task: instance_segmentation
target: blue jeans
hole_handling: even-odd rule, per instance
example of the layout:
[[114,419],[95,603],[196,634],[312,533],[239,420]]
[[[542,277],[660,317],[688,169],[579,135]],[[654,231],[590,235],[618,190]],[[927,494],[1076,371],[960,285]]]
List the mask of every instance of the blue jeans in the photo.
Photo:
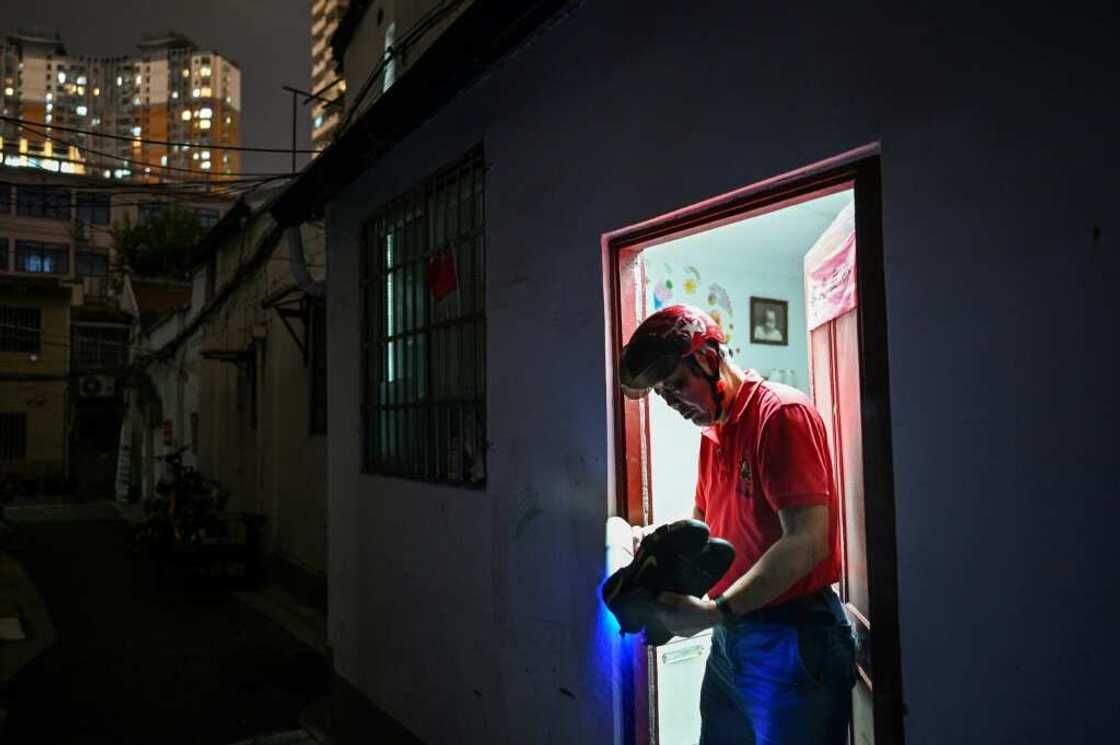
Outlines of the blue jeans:
[[700,704],[702,723],[700,745],[846,745],[851,712],[851,690],[855,682],[854,637],[835,594],[828,589],[821,600],[836,622],[805,624],[776,623],[767,620],[757,621],[749,615],[729,626],[716,627],[701,689]]

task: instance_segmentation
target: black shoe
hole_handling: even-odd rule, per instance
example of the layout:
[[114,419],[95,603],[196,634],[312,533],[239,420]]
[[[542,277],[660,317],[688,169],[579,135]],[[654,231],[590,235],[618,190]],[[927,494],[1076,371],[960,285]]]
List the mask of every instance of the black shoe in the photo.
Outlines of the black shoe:
[[671,639],[672,635],[657,618],[656,596],[662,591],[701,597],[726,573],[734,559],[734,548],[727,541],[711,537],[707,525],[701,521],[686,519],[664,525],[645,538],[632,562],[609,577],[602,587],[603,600],[619,622],[622,634],[645,631],[645,642],[656,647]]

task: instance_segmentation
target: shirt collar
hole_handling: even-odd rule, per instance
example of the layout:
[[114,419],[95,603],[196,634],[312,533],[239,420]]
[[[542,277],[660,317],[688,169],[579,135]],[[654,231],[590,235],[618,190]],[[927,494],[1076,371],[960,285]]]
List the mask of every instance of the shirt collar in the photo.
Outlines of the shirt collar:
[[736,396],[731,405],[728,419],[722,424],[713,425],[702,429],[701,435],[711,440],[716,445],[720,445],[720,436],[724,428],[736,425],[751,402],[763,379],[754,369],[745,371],[744,379]]

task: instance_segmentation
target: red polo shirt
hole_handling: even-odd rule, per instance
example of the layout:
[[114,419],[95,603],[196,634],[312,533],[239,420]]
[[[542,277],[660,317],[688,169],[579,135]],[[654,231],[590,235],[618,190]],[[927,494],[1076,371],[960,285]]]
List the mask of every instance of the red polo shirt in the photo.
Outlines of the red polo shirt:
[[812,592],[836,582],[840,575],[839,508],[826,432],[822,419],[809,398],[795,388],[762,380],[755,371],[749,371],[725,422],[702,430],[698,480],[695,500],[711,530],[712,535],[730,541],[737,554],[728,572],[707,594],[715,598],[747,571],[782,534],[778,513],[782,508],[821,505],[828,506],[830,555],[770,604],[778,604]]

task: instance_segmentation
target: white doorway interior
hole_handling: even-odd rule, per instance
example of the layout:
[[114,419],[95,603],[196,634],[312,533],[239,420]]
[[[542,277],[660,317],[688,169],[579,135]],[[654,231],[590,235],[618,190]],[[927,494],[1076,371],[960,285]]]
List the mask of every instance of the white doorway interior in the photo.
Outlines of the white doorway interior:
[[[740,367],[755,369],[764,377],[793,386],[813,397],[809,326],[806,298],[806,256],[854,225],[854,191],[850,188],[645,248],[638,257],[644,288],[643,305],[646,315],[667,304],[686,303],[704,309],[716,318],[727,336],[732,358]],[[698,463],[699,431],[669,408],[660,398],[648,396],[650,518],[658,524],[691,515]],[[659,745],[697,745],[700,736],[699,692],[710,641],[710,631],[688,639],[676,639],[657,649],[650,675],[655,684],[651,715]]]

